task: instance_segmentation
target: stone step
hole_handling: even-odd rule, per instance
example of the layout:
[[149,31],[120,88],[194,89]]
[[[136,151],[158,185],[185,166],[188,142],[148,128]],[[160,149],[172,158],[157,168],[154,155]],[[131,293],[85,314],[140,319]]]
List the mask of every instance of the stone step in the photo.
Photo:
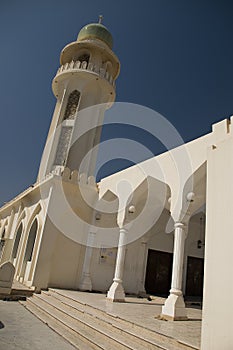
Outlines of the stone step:
[[[149,350],[156,350],[158,349],[163,350],[167,349],[161,344],[152,343],[124,329],[116,324],[107,320],[103,317],[99,317],[81,308],[77,308],[71,299],[67,301],[66,298],[60,295],[53,294],[42,292],[41,298],[46,298],[46,301],[55,307],[59,307],[59,309],[73,317],[81,320],[91,327],[93,327],[104,333],[107,337],[111,337],[125,346],[129,347],[131,349],[144,350],[145,348]],[[59,300],[60,305],[56,304]]]
[[[105,350],[105,348],[100,345],[96,344],[91,333],[84,330],[80,327],[78,327],[68,320],[57,313],[55,309],[50,309],[47,305],[45,306],[37,299],[33,296],[27,300],[26,304],[26,308],[30,311],[34,313],[34,315],[38,317],[57,333],[59,334],[74,346],[77,350]],[[42,314],[45,317],[41,317]]]
[[78,333],[83,339],[89,345],[96,349],[109,350],[107,349],[116,350],[133,350],[134,348],[129,347],[127,344],[118,339],[108,332],[108,333],[104,330],[97,327],[94,323],[88,322],[83,318],[79,317],[75,317],[73,314],[69,314],[59,305],[58,301],[54,300],[51,297],[43,295],[34,295],[33,297],[28,299],[28,303],[32,303],[45,312],[61,323],[65,324],[65,325]]
[[78,299],[72,297],[69,293],[64,290],[50,288],[48,292],[50,295],[60,300],[66,306],[79,311],[79,312],[87,314],[96,319],[100,322],[104,322],[103,326],[111,325],[115,332],[117,330],[124,333],[126,338],[133,340],[137,343],[141,344],[145,346],[146,344],[146,349],[153,349],[180,350],[194,350],[195,348],[180,342],[177,340],[165,335],[142,326],[117,316],[112,313],[108,313],[93,306],[83,302]]
[[89,346],[79,337],[78,336],[76,332],[72,330],[64,324],[56,320],[46,312],[42,311],[41,309],[31,302],[19,301],[24,307],[39,319],[47,325],[54,331],[58,334],[68,342],[75,348],[73,349],[82,350],[92,350],[95,348],[91,347],[87,347]]

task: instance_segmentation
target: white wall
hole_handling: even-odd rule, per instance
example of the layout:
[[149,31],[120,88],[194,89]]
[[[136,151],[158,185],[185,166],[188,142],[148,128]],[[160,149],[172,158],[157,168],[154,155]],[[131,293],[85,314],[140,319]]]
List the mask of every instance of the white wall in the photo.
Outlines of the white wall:
[[207,174],[207,205],[206,209],[207,217],[205,256],[204,301],[202,331],[202,350],[229,350],[233,349],[233,334],[232,330],[233,302],[233,274],[232,270],[233,262],[233,188],[232,184],[233,178],[233,139],[230,137],[224,141],[217,143],[216,147],[210,148],[208,153]]

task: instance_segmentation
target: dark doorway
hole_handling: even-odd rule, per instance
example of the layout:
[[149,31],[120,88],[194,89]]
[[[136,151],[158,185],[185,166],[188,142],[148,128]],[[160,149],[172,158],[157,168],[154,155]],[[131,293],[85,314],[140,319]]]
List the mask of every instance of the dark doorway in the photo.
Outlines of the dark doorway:
[[186,289],[186,294],[185,292],[186,297],[189,297],[202,298],[203,294],[203,286],[204,266],[204,260],[203,258],[199,258],[193,257],[188,256],[187,267]]
[[152,294],[160,296],[168,296],[171,285],[172,268],[173,254],[165,252],[153,250],[149,249],[148,253],[147,266],[145,285],[146,293]]

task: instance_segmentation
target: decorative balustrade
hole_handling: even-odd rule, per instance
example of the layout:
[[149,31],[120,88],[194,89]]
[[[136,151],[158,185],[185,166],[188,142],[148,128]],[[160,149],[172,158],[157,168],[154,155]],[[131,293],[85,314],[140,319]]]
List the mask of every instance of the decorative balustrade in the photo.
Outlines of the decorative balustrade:
[[103,67],[99,67],[95,66],[92,62],[88,63],[87,61],[73,61],[73,60],[69,63],[67,63],[63,65],[58,69],[57,74],[57,75],[61,73],[66,71],[77,70],[86,70],[91,71],[95,73],[99,74],[100,77],[105,79],[111,84],[114,86],[114,82],[112,77],[108,71]]

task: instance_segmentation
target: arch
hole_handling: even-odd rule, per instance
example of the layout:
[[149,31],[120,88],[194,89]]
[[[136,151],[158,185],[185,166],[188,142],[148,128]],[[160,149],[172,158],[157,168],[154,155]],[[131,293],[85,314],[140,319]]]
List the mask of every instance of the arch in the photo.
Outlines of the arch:
[[36,217],[42,209],[42,207],[40,203],[40,201],[36,206],[32,212],[32,213],[28,221],[27,227],[26,231],[28,232],[32,224],[32,223]]
[[23,230],[23,226],[22,222],[21,222],[16,232],[16,235],[13,248],[12,253],[12,259],[15,259],[17,255],[19,244],[22,234]]
[[81,62],[82,65],[82,62],[87,62],[87,66],[88,65],[90,58],[90,53],[87,51],[85,51],[81,53],[77,58],[77,60]]
[[[20,278],[24,276],[26,268],[27,262],[25,258],[26,258],[26,253],[28,241],[29,236],[31,228],[36,218],[37,221],[38,219],[37,215],[38,215],[42,208],[41,204],[39,203],[38,203],[32,212],[31,216],[27,210],[25,213],[26,215],[25,221],[27,222],[23,230],[23,233],[22,238],[20,244],[20,252],[18,255],[16,263],[16,274],[17,278]],[[29,214],[30,216],[29,219],[26,218],[29,216]]]
[[19,226],[19,222],[20,224],[26,216],[26,212],[27,214],[26,209],[27,208],[24,209],[20,212],[19,210],[19,215],[17,221],[17,228]]
[[103,66],[106,72],[108,72],[111,76],[112,74],[113,66],[111,61],[107,61],[105,62],[104,62]]

